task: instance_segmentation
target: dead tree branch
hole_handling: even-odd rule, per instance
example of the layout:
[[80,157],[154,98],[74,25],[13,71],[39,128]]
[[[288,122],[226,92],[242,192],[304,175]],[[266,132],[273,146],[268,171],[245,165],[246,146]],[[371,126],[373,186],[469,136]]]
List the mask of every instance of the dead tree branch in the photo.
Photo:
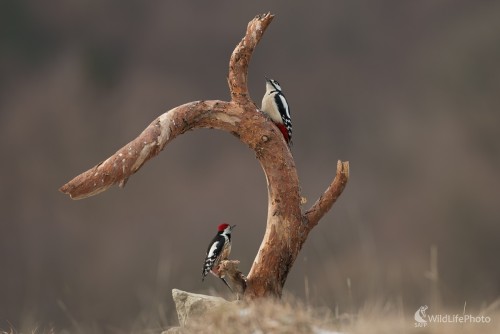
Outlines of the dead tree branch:
[[323,217],[324,214],[328,212],[336,201],[343,191],[347,183],[349,176],[349,163],[345,162],[337,161],[337,170],[336,175],[334,179],[330,185],[324,193],[316,202],[304,215],[307,221],[310,228],[311,229],[318,224],[319,220]]
[[273,296],[280,296],[288,274],[310,231],[328,211],[342,192],[347,182],[349,174],[348,162],[339,162],[335,179],[318,201],[306,212],[302,214],[300,202],[299,180],[292,155],[279,130],[259,111],[249,96],[247,85],[248,66],[252,53],[274,16],[268,13],[254,18],[248,25],[245,36],[236,47],[230,59],[228,81],[231,97],[230,102],[216,100],[191,102],[174,108],[155,119],[138,137],[123,147],[106,160],[76,177],[59,189],[75,200],[95,195],[116,184],[123,187],[130,176],[138,171],[144,163],[162,151],[167,144],[179,135],[189,130],[197,128],[212,128],[232,133],[253,150],[263,169],[266,176],[268,189],[268,211],[266,231],[261,245],[247,279],[247,287],[245,293],[246,297]]

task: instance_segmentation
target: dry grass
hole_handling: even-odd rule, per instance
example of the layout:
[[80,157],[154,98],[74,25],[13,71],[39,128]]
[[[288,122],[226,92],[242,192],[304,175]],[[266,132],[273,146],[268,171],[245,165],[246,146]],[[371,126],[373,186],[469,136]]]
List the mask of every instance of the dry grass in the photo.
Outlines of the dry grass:
[[[314,333],[318,334],[339,333],[361,333],[365,334],[388,333],[478,333],[492,334],[500,332],[500,301],[483,310],[465,312],[474,315],[488,315],[491,319],[491,323],[487,324],[430,323],[424,328],[417,328],[412,314],[404,313],[400,308],[388,303],[377,303],[365,306],[355,315],[342,314],[336,315],[330,310],[313,309],[299,302],[292,300],[284,301],[263,300],[251,303],[242,302],[218,308],[189,324],[181,333],[219,333],[223,334],[238,333]],[[442,312],[442,314],[456,314],[453,312]]]
[[335,326],[331,312],[324,312],[314,311],[295,301],[282,302],[271,300],[260,300],[253,302],[241,302],[231,303],[217,308],[201,317],[197,321],[193,321],[185,328],[187,333],[298,333],[316,333],[320,330],[333,330]]
[[[260,300],[253,302],[236,302],[215,309],[189,324],[181,333],[218,333],[222,334],[239,333],[251,333],[255,334],[266,333],[303,333],[326,334],[340,333],[359,334],[413,333],[418,334],[453,334],[458,333],[469,334],[478,333],[487,334],[500,333],[500,300],[481,310],[467,310],[465,314],[490,316],[491,320],[490,324],[472,323],[463,324],[453,323],[430,323],[424,328],[416,328],[412,312],[405,312],[399,307],[392,303],[374,303],[365,305],[355,315],[345,314],[337,314],[329,309],[313,308],[290,297],[286,297],[283,301],[271,300]],[[69,329],[60,329],[35,327],[19,329],[0,329],[0,334],[26,334],[114,333],[142,333],[146,334],[162,333],[161,324],[149,321],[140,321],[128,331],[109,328],[105,329],[79,324]],[[440,314],[455,314],[456,312],[439,311]]]

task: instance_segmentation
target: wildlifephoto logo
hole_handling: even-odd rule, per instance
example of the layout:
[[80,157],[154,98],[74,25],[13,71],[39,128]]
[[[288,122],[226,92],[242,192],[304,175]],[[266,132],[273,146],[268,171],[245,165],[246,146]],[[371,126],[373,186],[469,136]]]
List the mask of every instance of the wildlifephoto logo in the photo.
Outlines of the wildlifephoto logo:
[[426,327],[432,323],[440,323],[461,324],[470,323],[485,324],[489,324],[491,321],[491,317],[487,316],[479,315],[475,316],[470,314],[427,314],[428,307],[429,306],[425,305],[418,308],[414,315],[415,323],[415,327]]
[[[426,313],[425,313],[428,308],[427,304],[423,306],[421,306],[415,313],[414,318],[416,322],[416,324],[415,322],[416,327],[426,327],[427,325],[427,317]],[[417,324],[421,324],[421,326],[417,326]]]

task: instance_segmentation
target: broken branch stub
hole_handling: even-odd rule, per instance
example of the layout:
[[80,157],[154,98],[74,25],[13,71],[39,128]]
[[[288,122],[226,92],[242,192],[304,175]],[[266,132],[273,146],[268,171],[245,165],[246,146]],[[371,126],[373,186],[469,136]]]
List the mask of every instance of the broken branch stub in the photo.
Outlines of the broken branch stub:
[[230,58],[228,81],[231,97],[231,102],[216,100],[191,102],[174,108],[155,119],[138,137],[123,147],[106,160],[76,177],[59,189],[75,200],[95,195],[117,184],[121,186],[149,160],[161,152],[168,143],[178,136],[189,130],[199,128],[212,128],[232,133],[253,150],[262,167],[266,177],[268,190],[268,210],[266,231],[257,255],[247,278],[246,297],[280,296],[288,274],[309,233],[341,194],[347,182],[349,174],[348,163],[339,162],[335,179],[318,201],[306,212],[302,214],[298,175],[292,155],[280,131],[269,119],[259,112],[249,95],[247,85],[248,66],[252,53],[274,17],[270,13],[256,16],[248,25],[245,36],[236,47]]

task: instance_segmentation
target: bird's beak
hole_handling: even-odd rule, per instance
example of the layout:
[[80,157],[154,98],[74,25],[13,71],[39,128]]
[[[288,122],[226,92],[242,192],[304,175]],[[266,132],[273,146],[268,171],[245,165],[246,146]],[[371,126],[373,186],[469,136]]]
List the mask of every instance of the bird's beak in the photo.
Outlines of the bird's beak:
[[270,82],[270,79],[266,77],[265,76],[266,82]]
[[231,230],[235,228],[236,226],[237,225],[233,225],[232,227],[231,225]]

